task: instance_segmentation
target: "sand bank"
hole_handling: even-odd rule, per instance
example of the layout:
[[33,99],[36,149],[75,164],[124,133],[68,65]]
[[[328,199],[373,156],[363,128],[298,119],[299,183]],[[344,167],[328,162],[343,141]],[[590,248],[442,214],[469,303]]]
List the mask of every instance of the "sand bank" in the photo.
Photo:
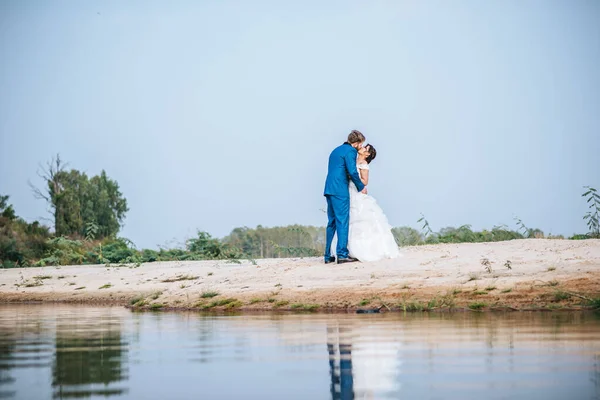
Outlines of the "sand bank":
[[512,309],[540,309],[579,308],[588,299],[600,297],[600,240],[571,241],[565,240],[528,239],[493,243],[428,245],[402,248],[403,258],[370,263],[334,264],[324,265],[321,258],[306,258],[243,260],[239,264],[222,261],[160,262],[148,264],[120,266],[112,265],[45,267],[0,270],[0,302],[28,301],[120,304],[129,306],[134,298],[142,308],[178,308],[259,310],[266,309],[289,310],[294,309],[349,310],[383,307],[382,311],[402,309],[432,308],[436,309],[455,308]]

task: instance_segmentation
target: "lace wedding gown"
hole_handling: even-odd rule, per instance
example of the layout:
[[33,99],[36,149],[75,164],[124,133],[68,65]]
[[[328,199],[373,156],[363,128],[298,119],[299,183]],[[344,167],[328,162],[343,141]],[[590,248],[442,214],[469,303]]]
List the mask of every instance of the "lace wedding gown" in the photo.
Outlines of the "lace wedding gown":
[[[368,262],[400,257],[398,246],[391,232],[391,227],[386,216],[381,208],[373,197],[359,192],[353,182],[349,183],[350,201],[350,218],[349,227],[348,248],[350,255],[364,262]],[[332,246],[332,254],[335,254],[335,249],[337,241],[337,234],[334,238]],[[368,164],[357,165],[357,169],[369,169]]]

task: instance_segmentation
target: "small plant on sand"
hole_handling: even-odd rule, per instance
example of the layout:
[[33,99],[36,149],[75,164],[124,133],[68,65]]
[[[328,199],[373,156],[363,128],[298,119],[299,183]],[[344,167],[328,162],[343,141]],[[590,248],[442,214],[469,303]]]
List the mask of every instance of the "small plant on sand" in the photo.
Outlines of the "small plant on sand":
[[546,271],[551,272],[556,270],[556,267],[555,266],[551,266],[546,269],[548,270]]
[[289,301],[287,301],[283,300],[283,301],[276,302],[274,305],[274,307],[281,307],[285,306],[289,304]]
[[497,289],[496,286],[492,285],[488,286],[484,289],[489,292],[490,291],[496,290]]
[[213,272],[209,272],[208,271],[207,276],[213,276]]
[[479,273],[475,272],[471,272],[470,274],[469,272],[469,277],[467,282],[473,281],[475,280],[479,280],[480,278],[480,277]]
[[276,287],[281,288],[282,286],[282,284],[280,283],[278,283],[273,286]]
[[453,288],[451,291],[452,296],[453,295],[456,295],[462,293],[462,289],[457,288]]
[[203,291],[200,296],[202,298],[211,298],[215,297],[219,295],[219,292],[213,291]]
[[589,206],[590,211],[587,212],[583,218],[586,222],[588,226],[589,231],[588,236],[594,238],[600,238],[600,195],[598,194],[596,189],[589,186],[585,186],[586,191],[582,195],[582,197],[587,198],[587,202]]
[[74,289],[75,290],[82,290],[86,288],[85,286],[81,286]]
[[268,298],[267,301],[267,302],[272,303],[276,302],[276,299],[272,298]]
[[559,285],[559,282],[556,280],[552,280],[548,282],[548,286],[554,287]]
[[40,275],[38,276],[34,276],[33,279],[38,280],[43,280],[50,279],[53,277],[49,275]]
[[157,291],[153,293],[150,296],[151,299],[154,300],[158,299],[162,294],[162,291]]
[[30,287],[36,287],[44,285],[42,280],[34,280],[32,281],[25,281],[19,286]]
[[365,306],[371,303],[371,300],[366,299],[362,299],[364,300],[360,301],[359,306]]
[[507,288],[502,290],[501,289],[501,293],[508,293],[512,292],[513,289],[511,288]]
[[155,304],[151,304],[150,307],[151,310],[158,310],[163,308],[164,306],[163,304],[157,303],[153,303]]
[[186,275],[178,275],[178,276],[170,278],[165,279],[160,282],[166,283],[182,281],[189,280],[195,280],[199,278],[198,276]]
[[512,270],[512,262],[509,260],[507,260],[504,264],[504,265],[508,270]]
[[486,295],[489,293],[486,291],[481,291],[477,290],[479,291],[475,291],[474,290],[473,295]]
[[514,219],[518,228],[519,233],[520,233],[525,237],[530,237],[530,235],[531,229],[528,228],[519,217],[515,216]]
[[265,301],[263,300],[258,298],[254,298],[250,300],[249,304],[254,304],[259,303]]
[[491,263],[488,258],[483,258],[481,261],[481,265],[483,266],[487,273],[492,273],[492,267]]
[[430,226],[428,221],[425,216],[421,213],[421,217],[422,218],[418,219],[417,223],[423,223],[422,230],[422,232],[425,238],[427,238],[429,236],[433,235],[433,232]]
[[103,284],[100,288],[99,286],[99,289],[107,289],[112,287],[113,285],[109,283],[104,285]]
[[468,305],[469,309],[474,310],[481,310],[481,309],[486,307],[487,305],[486,303],[480,302],[475,302]]

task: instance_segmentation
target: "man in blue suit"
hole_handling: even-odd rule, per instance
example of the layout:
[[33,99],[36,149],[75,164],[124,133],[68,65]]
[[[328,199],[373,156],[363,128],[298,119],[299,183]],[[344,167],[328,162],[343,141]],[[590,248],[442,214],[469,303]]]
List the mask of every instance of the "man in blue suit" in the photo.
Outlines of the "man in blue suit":
[[348,238],[350,206],[349,183],[350,179],[356,186],[358,191],[366,194],[367,190],[360,178],[356,165],[358,150],[364,143],[365,138],[361,132],[354,130],[349,134],[347,142],[333,150],[329,157],[328,170],[324,193],[327,203],[328,224],[326,233],[325,264],[335,262],[335,257],[331,255],[331,247],[334,235],[337,231],[337,246],[336,251],[338,264],[359,261],[355,258],[350,257],[348,249]]

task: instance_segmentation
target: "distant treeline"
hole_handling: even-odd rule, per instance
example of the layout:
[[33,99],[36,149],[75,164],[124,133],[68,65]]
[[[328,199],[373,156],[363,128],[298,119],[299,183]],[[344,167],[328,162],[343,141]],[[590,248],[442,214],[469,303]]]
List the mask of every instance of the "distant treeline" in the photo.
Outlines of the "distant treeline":
[[[54,231],[37,221],[30,223],[17,216],[8,196],[0,196],[0,268],[58,265],[97,264],[135,264],[158,261],[224,259],[234,262],[244,259],[321,256],[324,252],[325,242],[325,227],[295,225],[280,227],[235,228],[229,235],[221,239],[212,237],[208,232],[198,231],[197,236],[188,240],[180,248],[138,249],[130,240],[117,236],[128,209],[127,202],[120,190],[117,182],[109,178],[105,172],[91,178],[77,170],[67,170],[59,155],[51,160],[39,174],[43,181],[43,190],[30,184],[36,197],[45,201],[53,217]],[[473,231],[469,225],[444,228],[435,233],[423,215],[417,222],[421,225],[421,230],[406,226],[393,228],[392,232],[399,246],[404,246],[441,243],[489,242],[528,238],[541,238],[546,237],[541,230],[528,228],[520,219],[516,219],[516,231],[500,225],[490,230]],[[582,196],[586,198],[589,210],[584,217],[590,230],[587,234],[574,236],[569,239],[600,238],[600,197],[594,188],[586,187],[586,192]]]

